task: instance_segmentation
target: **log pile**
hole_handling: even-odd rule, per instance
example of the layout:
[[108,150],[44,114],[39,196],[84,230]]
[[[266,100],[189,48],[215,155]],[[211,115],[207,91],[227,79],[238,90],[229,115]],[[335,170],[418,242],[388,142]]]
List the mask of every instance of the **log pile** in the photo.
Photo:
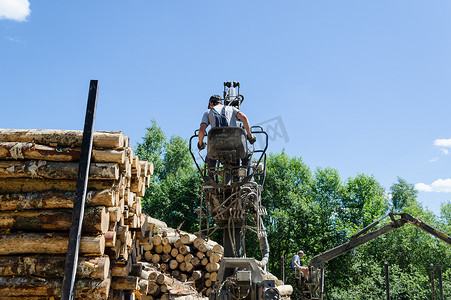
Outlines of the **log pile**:
[[[60,297],[69,230],[71,222],[82,136],[82,131],[48,130],[18,130],[0,129],[0,299],[45,299],[49,297]],[[142,267],[138,262],[142,253],[141,241],[150,240],[145,236],[149,218],[142,213],[140,199],[149,183],[154,168],[150,162],[140,161],[128,144],[128,138],[120,132],[95,132],[86,203],[74,297],[86,299],[118,299],[126,292],[139,294],[139,278]]]
[[[201,294],[208,296],[216,280],[220,264],[223,254],[223,247],[217,243],[211,240],[205,240],[194,235],[167,227],[164,222],[156,221],[149,221],[149,223],[156,223],[150,230],[149,235],[151,238],[148,243],[142,243],[144,253],[142,260],[151,263],[167,276],[174,278],[182,282],[188,282]],[[165,289],[159,282],[151,283],[154,288],[149,294],[153,296],[158,296],[160,291]]]

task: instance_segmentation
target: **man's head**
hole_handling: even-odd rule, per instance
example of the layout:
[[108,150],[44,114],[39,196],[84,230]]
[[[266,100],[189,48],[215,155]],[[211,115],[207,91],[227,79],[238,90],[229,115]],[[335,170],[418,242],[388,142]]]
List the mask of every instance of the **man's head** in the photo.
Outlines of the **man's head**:
[[301,250],[298,251],[298,256],[302,258],[304,256],[304,252]]
[[212,108],[211,107],[216,105],[222,103],[222,100],[220,96],[218,95],[214,95],[210,97],[209,101],[208,108]]

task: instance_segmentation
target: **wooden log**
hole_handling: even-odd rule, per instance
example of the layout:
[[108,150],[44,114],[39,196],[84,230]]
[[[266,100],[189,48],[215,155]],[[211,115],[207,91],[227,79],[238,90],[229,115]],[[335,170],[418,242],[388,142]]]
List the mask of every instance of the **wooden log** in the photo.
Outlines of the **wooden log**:
[[222,259],[222,255],[221,255],[217,253],[213,253],[209,258],[209,261],[212,263],[220,263],[220,262]]
[[215,270],[215,272],[211,272],[210,275],[210,280],[213,282],[215,282],[217,279],[218,274]]
[[192,250],[191,249],[188,245],[184,245],[180,247],[179,248],[179,252],[184,255],[185,255],[189,254]]
[[177,241],[180,238],[177,236],[167,236],[162,239],[162,244],[165,245],[174,245]]
[[208,258],[206,257],[205,257],[201,259],[201,265],[206,266],[209,262]]
[[179,253],[176,257],[176,261],[179,263],[180,263],[184,262],[184,258],[185,258],[183,254]]
[[167,245],[163,245],[163,252],[166,254],[170,254],[172,250],[172,246],[169,244],[165,244]]
[[154,264],[159,263],[161,259],[161,255],[160,255],[156,253],[154,254],[153,254],[151,259]]
[[181,240],[183,244],[188,245],[188,244],[192,244],[197,237],[193,234],[191,234],[185,233],[187,234],[182,234],[180,237]]
[[[0,180],[0,193],[23,193],[36,192],[51,191],[55,190],[58,191],[75,191],[76,185],[76,180],[60,180],[24,179],[8,178]],[[121,186],[120,182],[113,180],[94,180],[88,182],[88,189],[93,190],[110,190]]]
[[[53,146],[81,147],[81,143],[83,134],[83,131],[73,130],[61,130],[39,129],[0,129],[0,141],[9,142],[23,142],[34,143]],[[124,136],[122,132],[104,131],[97,131],[93,133],[93,148],[124,148]]]
[[138,283],[138,289],[141,294],[146,295],[148,292],[149,281],[148,280],[140,279]]
[[207,243],[202,243],[198,245],[197,249],[200,251],[205,253],[206,252],[213,249],[213,247]]
[[172,258],[170,254],[165,253],[165,255],[164,253],[161,257],[161,261],[167,263],[165,262],[169,262],[171,258]]
[[144,256],[145,260],[148,261],[152,261],[152,257],[153,255],[151,251],[145,251]]
[[150,226],[150,230],[151,228],[152,233],[156,233],[158,232],[160,228],[166,228],[167,226],[167,224],[166,223],[161,221],[157,219],[151,218],[153,217],[148,216],[148,223]]
[[184,261],[187,262],[191,262],[191,260],[192,260],[194,256],[190,253],[189,253],[185,255]]
[[142,247],[143,245],[143,250],[146,251],[151,251],[153,248],[153,244],[152,244],[148,242],[141,242]]
[[[0,194],[0,211],[13,210],[53,209],[66,208],[73,208],[73,203],[75,196],[75,192],[63,192],[49,191],[47,192],[42,192],[19,194]],[[97,206],[115,207],[116,203],[117,195],[111,188],[106,190],[98,191],[88,191],[86,198],[86,207]]]
[[191,261],[190,261],[193,266],[197,268],[201,266],[201,260],[197,257],[193,257]]
[[192,276],[194,280],[198,280],[204,277],[205,273],[206,273],[205,270],[195,270],[192,272]]
[[220,244],[217,244],[213,246],[213,252],[220,254],[223,254],[224,253],[224,249],[223,248]]
[[[51,278],[64,277],[65,261],[65,256],[60,256],[36,255],[34,256],[0,256],[0,276],[33,276]],[[100,257],[79,257],[76,276],[79,278],[104,279],[108,277],[110,266],[110,259],[106,256],[102,256]]]
[[119,222],[121,220],[122,216],[122,212],[120,208],[121,207],[109,207],[108,210],[109,215],[110,219],[110,222]]
[[199,252],[196,253],[196,257],[200,259],[206,258],[205,257],[205,253],[199,251]]
[[289,296],[293,293],[293,287],[290,285],[280,285],[275,287],[278,291],[280,295],[280,296],[284,297]]
[[154,247],[154,251],[159,254],[163,253],[163,246],[164,245],[160,244]]
[[[44,234],[46,233],[21,233],[19,234],[0,235],[0,255],[29,254],[64,254],[67,252],[68,238],[68,234],[62,233]],[[105,248],[105,240],[103,235],[96,236],[82,236],[80,244],[80,254],[103,255]]]
[[136,290],[138,287],[139,278],[135,276],[128,276],[126,277],[113,277],[111,283],[111,288],[115,290]]
[[179,250],[176,248],[172,248],[171,252],[170,253],[172,257],[177,257],[178,253],[179,255]]
[[183,261],[184,262],[180,262],[178,267],[180,271],[185,272],[186,271],[185,267],[186,263]]
[[174,259],[170,261],[169,264],[170,269],[175,270],[173,269],[177,269],[179,264],[177,260]]
[[148,166],[148,173],[149,175],[153,175],[154,171],[154,167],[153,162],[147,162]]
[[169,266],[169,264],[165,263],[161,263],[160,266],[161,271],[163,272],[169,269],[170,269]]
[[158,283],[156,284],[167,284],[169,285],[173,283],[174,281],[174,279],[162,273],[160,273],[157,277],[155,281]]
[[191,273],[193,271],[194,267],[191,263],[192,262],[186,262],[185,268],[186,270],[186,272]]
[[[0,229],[6,229],[26,231],[32,231],[36,232],[41,231],[69,231],[71,226],[73,210],[65,209],[67,210],[46,210],[36,211],[32,210],[24,211],[18,211],[0,212]],[[99,232],[104,233],[108,230],[109,224],[109,215],[107,212],[105,207],[87,207],[85,210],[82,226],[82,232],[93,233]]]
[[[78,175],[78,168],[79,164],[75,162],[56,162],[39,160],[41,161],[31,160],[33,161],[0,161],[0,178],[31,178],[54,179],[65,179],[76,180]],[[115,180],[119,179],[119,165],[115,163],[91,163],[89,170],[89,180],[100,180],[104,179]]]
[[112,260],[111,261],[111,275],[115,277],[127,277],[130,273],[132,269],[132,264],[130,260],[120,259],[116,260],[116,259]]
[[[16,159],[56,161],[63,162],[72,162],[79,161],[81,150],[80,148],[60,147],[53,147],[31,143],[15,142],[0,142],[0,160]],[[125,163],[125,150],[106,150],[92,149],[92,153],[91,162],[112,162],[121,164]],[[147,164],[146,160],[139,163],[142,164]]]
[[179,238],[174,244],[173,246],[178,249],[180,247],[183,245],[184,245],[181,239]]
[[162,243],[162,239],[161,235],[154,235],[152,238],[152,244],[155,246],[153,247],[160,245]]
[[161,293],[160,288],[160,287],[157,283],[153,281],[149,281],[148,288],[148,294],[155,296],[157,296]]
[[142,161],[141,159],[139,162],[140,165],[141,175],[142,176],[146,177],[148,174],[148,166],[147,161]]
[[118,259],[120,255],[120,250],[122,247],[121,241],[118,239],[117,238],[114,247],[106,247],[105,250],[105,254],[106,254],[112,259]]
[[211,287],[213,283],[211,280],[212,279],[208,279],[204,281],[206,282],[203,284],[207,287]]
[[220,264],[218,263],[208,263],[206,266],[206,270],[211,273],[212,272],[217,272],[219,270]]
[[[4,297],[26,297],[30,296],[39,297],[61,297],[62,279],[50,279],[26,277],[0,277],[0,294]],[[81,279],[75,281],[74,292],[76,299],[107,299],[109,293],[111,281],[110,278],[103,280]]]

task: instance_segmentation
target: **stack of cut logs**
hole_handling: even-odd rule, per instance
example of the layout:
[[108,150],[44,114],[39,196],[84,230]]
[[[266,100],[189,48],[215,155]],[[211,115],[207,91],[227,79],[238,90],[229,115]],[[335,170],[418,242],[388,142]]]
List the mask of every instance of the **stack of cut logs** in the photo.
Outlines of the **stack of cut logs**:
[[[160,270],[183,282],[190,282],[200,294],[209,295],[213,284],[216,280],[218,271],[223,254],[223,247],[217,243],[211,240],[205,240],[188,233],[168,228],[164,222],[155,222],[153,219],[152,224],[158,225],[152,228],[149,236],[152,236],[149,243],[142,243],[144,254],[143,260],[150,262]],[[149,295],[158,296],[164,288],[159,281],[149,283]]]
[[[82,131],[50,130],[20,130],[0,129],[0,299],[38,299],[35,297],[60,297],[62,281],[74,200],[82,135]],[[140,281],[143,265],[138,263],[143,253],[141,242],[148,242],[147,229],[150,218],[141,213],[140,199],[149,183],[153,168],[151,163],[139,160],[128,145],[128,139],[120,132],[95,132],[89,178],[75,289],[75,297],[86,299],[120,299],[124,293],[140,295]]]

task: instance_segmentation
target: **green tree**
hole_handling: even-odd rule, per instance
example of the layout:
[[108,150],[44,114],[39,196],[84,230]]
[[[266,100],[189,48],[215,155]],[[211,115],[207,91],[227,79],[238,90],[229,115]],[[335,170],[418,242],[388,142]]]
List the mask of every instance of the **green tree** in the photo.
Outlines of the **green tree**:
[[199,206],[201,179],[198,173],[194,168],[192,164],[187,141],[177,136],[172,136],[169,141],[166,141],[166,136],[157,124],[153,119],[152,126],[146,129],[146,133],[143,138],[143,142],[138,144],[136,153],[141,158],[154,162],[154,174],[151,178],[150,186],[147,190],[142,202],[143,202],[144,211],[155,218],[165,221],[171,227],[176,228],[183,224],[181,228],[186,231],[193,232],[197,230],[197,216],[194,210]]
[[392,212],[401,212],[409,203],[416,199],[418,192],[414,187],[414,185],[408,183],[402,178],[398,177],[397,180],[398,182],[394,184],[390,187],[391,201],[391,208]]

